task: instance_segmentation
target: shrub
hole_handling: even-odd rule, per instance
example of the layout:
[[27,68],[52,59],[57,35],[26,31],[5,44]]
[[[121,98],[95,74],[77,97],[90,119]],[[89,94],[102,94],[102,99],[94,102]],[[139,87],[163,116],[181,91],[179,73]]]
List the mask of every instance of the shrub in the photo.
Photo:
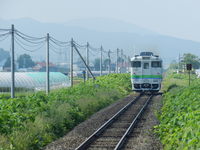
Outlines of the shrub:
[[1,105],[0,114],[0,149],[10,149],[23,150],[40,149],[48,143],[65,134],[78,124],[99,110],[114,102],[129,93],[131,89],[130,74],[112,74],[104,76],[98,77],[95,81],[91,80],[91,79],[85,83],[81,83],[76,85],[72,88],[65,88],[52,91],[48,96],[44,92],[40,92],[27,96],[21,95],[14,99],[9,99],[5,96],[0,97],[0,107]]

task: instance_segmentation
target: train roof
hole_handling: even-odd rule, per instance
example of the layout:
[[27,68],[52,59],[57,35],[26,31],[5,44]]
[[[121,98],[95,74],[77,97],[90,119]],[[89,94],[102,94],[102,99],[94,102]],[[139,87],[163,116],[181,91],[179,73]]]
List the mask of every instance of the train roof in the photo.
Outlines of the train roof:
[[130,61],[137,60],[162,60],[158,55],[154,55],[153,52],[141,52],[140,55],[136,55],[130,59],[132,60]]

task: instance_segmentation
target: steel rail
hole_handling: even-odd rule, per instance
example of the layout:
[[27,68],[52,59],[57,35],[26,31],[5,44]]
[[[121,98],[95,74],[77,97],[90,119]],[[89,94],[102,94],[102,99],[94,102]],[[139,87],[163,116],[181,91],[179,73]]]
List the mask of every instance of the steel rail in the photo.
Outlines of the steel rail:
[[126,110],[141,97],[144,94],[141,94],[135,98],[121,109],[112,117],[107,121],[96,131],[81,144],[74,150],[83,150],[89,147],[90,144],[94,141],[95,141],[96,138],[110,125]]
[[124,134],[114,149],[115,150],[120,150],[122,148],[131,132],[132,132],[135,126],[136,125],[139,118],[142,114],[144,112],[153,96],[154,95],[151,95],[140,110],[138,114],[136,116],[132,122],[129,127]]

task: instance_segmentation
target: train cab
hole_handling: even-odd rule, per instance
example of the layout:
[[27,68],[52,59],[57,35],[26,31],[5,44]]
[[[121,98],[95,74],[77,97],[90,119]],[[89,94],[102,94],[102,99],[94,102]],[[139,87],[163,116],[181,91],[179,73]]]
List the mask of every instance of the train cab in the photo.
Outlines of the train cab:
[[159,56],[155,55],[151,52],[141,52],[140,55],[136,55],[132,58],[131,59],[131,75],[132,89],[139,92],[144,91],[157,92],[159,91],[161,87],[162,77],[162,60]]

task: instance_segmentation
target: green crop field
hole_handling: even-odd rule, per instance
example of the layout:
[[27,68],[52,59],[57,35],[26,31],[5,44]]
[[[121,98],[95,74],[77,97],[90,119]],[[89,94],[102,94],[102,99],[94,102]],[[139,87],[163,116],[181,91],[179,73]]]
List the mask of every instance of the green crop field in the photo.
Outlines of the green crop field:
[[170,74],[165,78],[164,83],[164,87],[163,106],[160,114],[159,115],[160,125],[156,126],[155,129],[156,132],[159,136],[163,145],[165,150],[193,150],[200,149],[200,79],[197,79],[193,74],[190,88],[188,85],[188,74]]
[[61,89],[53,91],[47,96],[45,93],[41,92],[27,96],[21,95],[14,99],[8,99],[8,96],[1,95],[0,100],[0,149],[2,150],[11,149],[15,150],[36,149],[40,149],[49,143],[57,138],[62,136],[72,129],[75,126],[86,119],[93,114],[99,110],[118,100],[129,93],[131,90],[130,74],[111,74],[104,76],[98,77],[96,81],[90,80],[85,83],[87,84],[81,83],[76,85],[72,88]]

